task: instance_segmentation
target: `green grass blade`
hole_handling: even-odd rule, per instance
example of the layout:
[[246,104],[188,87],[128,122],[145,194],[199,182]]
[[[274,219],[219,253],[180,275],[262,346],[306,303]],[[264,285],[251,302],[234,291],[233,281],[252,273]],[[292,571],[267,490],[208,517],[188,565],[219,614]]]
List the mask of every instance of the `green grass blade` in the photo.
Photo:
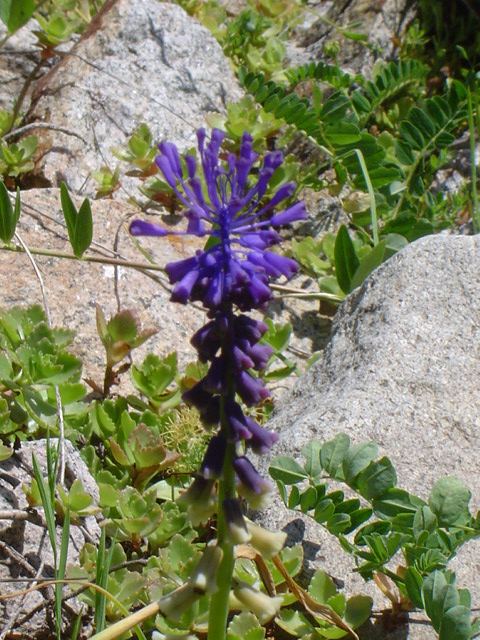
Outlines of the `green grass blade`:
[[51,499],[51,496],[35,455],[33,452],[32,457],[32,463],[34,474],[38,487],[43,505],[48,532],[52,548],[55,564],[56,567],[57,557],[56,532],[56,527],[54,510],[54,506]]
[[[70,525],[70,505],[67,505],[64,520],[62,532],[61,546],[59,564],[55,571],[57,581],[65,579],[68,554]],[[62,607],[62,602],[63,584],[59,583],[55,585],[55,600],[56,628],[58,640],[61,640]]]
[[370,201],[371,218],[373,239],[374,247],[378,244],[379,240],[378,227],[378,221],[375,195],[373,187],[363,154],[360,149],[355,149],[355,152],[359,161],[363,176],[366,183]]

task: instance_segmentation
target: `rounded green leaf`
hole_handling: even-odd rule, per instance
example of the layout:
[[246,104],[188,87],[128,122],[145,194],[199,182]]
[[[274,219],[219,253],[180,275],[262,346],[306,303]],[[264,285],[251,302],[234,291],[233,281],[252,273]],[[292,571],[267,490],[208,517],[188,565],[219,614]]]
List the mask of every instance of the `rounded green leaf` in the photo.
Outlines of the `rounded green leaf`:
[[466,488],[460,479],[453,476],[447,476],[437,481],[431,491],[429,498],[429,506],[433,513],[437,516],[440,526],[446,527],[450,526],[466,515],[468,515],[468,506],[471,496],[470,490]]

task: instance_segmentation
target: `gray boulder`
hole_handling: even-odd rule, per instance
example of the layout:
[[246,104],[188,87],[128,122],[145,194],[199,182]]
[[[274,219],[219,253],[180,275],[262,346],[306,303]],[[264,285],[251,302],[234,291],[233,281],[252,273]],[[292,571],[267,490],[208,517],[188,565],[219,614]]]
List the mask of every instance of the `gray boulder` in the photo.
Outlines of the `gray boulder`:
[[[398,472],[398,485],[426,499],[435,481],[445,475],[457,475],[472,491],[472,510],[480,506],[479,408],[478,381],[480,377],[479,343],[480,325],[479,237],[437,236],[422,239],[410,245],[374,272],[359,290],[348,296],[336,315],[331,338],[322,358],[285,398],[269,425],[281,435],[273,453],[300,457],[301,448],[313,438],[325,441],[344,431],[354,443],[373,439],[379,446],[380,454],[389,456]],[[286,528],[292,542],[304,541],[306,555],[315,567],[322,567],[343,584],[348,593],[370,592],[375,596],[375,610],[383,609],[387,604],[377,589],[367,588],[358,575],[352,574],[353,564],[334,538],[313,521],[287,510],[277,497],[274,506],[261,515],[263,523],[270,528]],[[457,570],[457,585],[471,590],[474,607],[480,603],[479,572],[479,541],[473,541],[461,549],[452,567]],[[435,632],[427,626],[410,622],[410,626],[397,629],[392,636],[380,625],[364,632],[363,638],[436,638]]]
[[[39,136],[39,146],[36,169],[37,184],[59,186],[63,179],[71,189],[92,196],[97,186],[90,173],[106,164],[113,169],[119,161],[111,155],[110,147],[123,145],[141,123],[149,125],[154,140],[181,140],[183,150],[195,144],[195,130],[205,124],[206,113],[224,110],[226,102],[236,100],[242,95],[229,62],[210,32],[176,5],[150,0],[120,0],[107,2],[72,49],[36,84],[28,120],[52,125],[52,129],[36,129],[29,132]],[[127,179],[122,185],[128,191],[130,187]]]

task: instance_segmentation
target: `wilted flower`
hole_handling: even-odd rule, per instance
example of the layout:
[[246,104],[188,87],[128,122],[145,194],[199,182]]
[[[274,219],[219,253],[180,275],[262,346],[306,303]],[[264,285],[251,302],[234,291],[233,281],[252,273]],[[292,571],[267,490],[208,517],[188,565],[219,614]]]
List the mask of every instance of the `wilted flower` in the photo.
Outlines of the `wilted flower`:
[[228,154],[226,166],[219,162],[219,153],[226,133],[213,128],[210,141],[206,143],[206,132],[201,128],[197,134],[205,187],[198,176],[196,159],[190,155],[184,156],[188,177],[184,178],[181,160],[176,145],[163,141],[159,146],[160,154],[156,159],[156,164],[179,200],[187,207],[188,229],[184,232],[171,232],[153,223],[136,220],[130,224],[130,234],[135,235],[165,236],[171,233],[212,237],[207,249],[198,251],[194,257],[165,265],[171,284],[176,284],[172,296],[175,301],[185,303],[189,300],[199,300],[208,308],[216,309],[227,303],[232,303],[242,309],[263,308],[272,297],[268,282],[270,277],[291,277],[298,268],[296,262],[267,250],[281,240],[274,227],[306,218],[304,203],[298,202],[278,213],[270,215],[277,205],[293,195],[296,189],[295,183],[287,183],[280,187],[268,203],[262,204],[269,182],[275,171],[283,162],[283,155],[277,151],[266,154],[254,185],[248,183],[249,174],[259,156],[253,149],[253,138],[247,131],[243,134],[239,155]]
[[223,509],[227,532],[227,538],[230,544],[234,545],[247,543],[250,539],[251,535],[247,527],[246,520],[243,515],[240,502],[236,499],[226,498],[223,503]]
[[231,609],[237,609],[251,611],[258,619],[261,625],[266,623],[274,617],[280,609],[283,603],[283,598],[279,596],[275,597],[271,597],[247,583],[241,582],[234,588],[230,602]]
[[280,553],[284,546],[287,538],[287,534],[281,531],[273,532],[266,529],[254,523],[247,519],[245,519],[247,529],[251,537],[250,540],[250,544],[265,558],[269,558]]

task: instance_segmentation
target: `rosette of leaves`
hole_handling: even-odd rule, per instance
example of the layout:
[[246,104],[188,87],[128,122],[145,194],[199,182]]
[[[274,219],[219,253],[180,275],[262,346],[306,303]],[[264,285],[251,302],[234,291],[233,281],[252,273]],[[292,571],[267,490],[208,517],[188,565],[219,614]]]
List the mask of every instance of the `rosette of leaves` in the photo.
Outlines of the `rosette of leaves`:
[[15,307],[8,311],[0,313],[0,435],[11,442],[16,438],[24,439],[32,435],[40,436],[49,430],[53,436],[56,432],[58,419],[56,387],[58,388],[62,402],[65,426],[75,425],[86,413],[89,407],[80,401],[85,397],[85,386],[80,382],[81,370],[81,362],[66,349],[73,339],[73,332],[48,326],[44,313],[40,306],[34,306],[27,309]]
[[114,367],[128,357],[133,349],[141,346],[144,342],[157,333],[156,329],[150,328],[143,328],[134,310],[124,310],[117,313],[107,322],[103,312],[99,305],[96,305],[96,314],[97,330],[106,352],[106,358],[107,360],[104,381],[103,395],[107,395],[112,385],[116,383],[119,371],[114,371]]
[[118,464],[126,468],[129,472],[133,486],[143,488],[154,475],[164,472],[173,465],[181,455],[165,449],[160,434],[143,423],[137,425],[130,417],[128,413],[124,413],[122,417],[121,426],[115,437],[109,439],[110,448],[113,457]]
[[35,136],[29,136],[16,143],[12,143],[0,142],[0,174],[14,178],[17,178],[21,173],[25,173],[32,170],[34,166],[32,158],[37,149],[39,139]]

